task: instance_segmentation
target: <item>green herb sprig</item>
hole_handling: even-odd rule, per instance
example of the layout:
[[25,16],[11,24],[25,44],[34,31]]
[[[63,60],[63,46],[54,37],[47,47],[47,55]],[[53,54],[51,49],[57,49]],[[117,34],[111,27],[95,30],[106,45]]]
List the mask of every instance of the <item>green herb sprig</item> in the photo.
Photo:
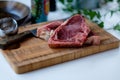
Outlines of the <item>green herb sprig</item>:
[[[81,9],[81,10],[80,9],[73,6],[72,4],[74,0],[59,0],[65,6],[65,8],[63,8],[63,10],[72,13],[72,16],[73,14],[81,14],[83,15],[86,17],[90,20],[96,23],[102,28],[104,28],[104,22],[101,20],[102,15],[100,14],[100,12],[97,11],[94,11],[94,10]],[[117,2],[119,3],[119,9],[118,10],[111,10],[111,11],[109,11],[111,13],[111,17],[114,13],[116,13],[117,11],[120,11],[120,0],[117,0]],[[120,31],[120,24],[115,25],[113,29]],[[112,2],[113,0],[104,0],[105,1],[105,3]],[[95,20],[94,18],[96,18]],[[67,1],[65,2],[65,1]],[[68,2],[66,3],[66,2]]]
[[112,2],[114,0],[103,0],[106,2],[104,3]]
[[116,30],[120,31],[120,24],[118,24],[114,26],[114,30]]
[[[90,10],[84,9],[80,10],[76,13],[78,14],[82,14],[83,15],[90,20],[96,23],[102,28],[104,27],[104,23],[101,19],[102,16],[99,11]],[[96,19],[95,20],[95,18],[96,18]]]
[[[74,0],[67,0],[67,3],[65,3],[65,0],[59,0],[63,5],[64,3],[65,8],[63,8],[63,10],[69,12],[73,14],[71,15],[78,14],[82,14],[83,15],[90,20],[96,23],[102,28],[104,27],[104,23],[101,19],[101,15],[100,12],[92,10],[85,9],[81,9],[77,8],[72,5],[73,1]],[[94,18],[98,18],[96,19],[94,21]]]

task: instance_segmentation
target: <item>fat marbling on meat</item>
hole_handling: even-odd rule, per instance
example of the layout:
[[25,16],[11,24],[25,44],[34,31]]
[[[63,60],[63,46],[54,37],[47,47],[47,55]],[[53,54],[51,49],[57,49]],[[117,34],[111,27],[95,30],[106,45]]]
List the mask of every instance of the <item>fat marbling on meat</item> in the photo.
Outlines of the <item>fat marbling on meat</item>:
[[37,37],[38,37],[47,41],[56,28],[62,24],[64,22],[62,21],[54,21],[52,22],[51,22],[47,24],[37,28]]
[[85,18],[82,16],[78,14],[75,15],[68,19],[64,22],[58,27],[57,27],[53,33],[48,40],[48,44],[51,48],[64,47],[79,47],[83,45],[86,40],[88,35],[90,31],[90,29],[87,25],[85,21]]

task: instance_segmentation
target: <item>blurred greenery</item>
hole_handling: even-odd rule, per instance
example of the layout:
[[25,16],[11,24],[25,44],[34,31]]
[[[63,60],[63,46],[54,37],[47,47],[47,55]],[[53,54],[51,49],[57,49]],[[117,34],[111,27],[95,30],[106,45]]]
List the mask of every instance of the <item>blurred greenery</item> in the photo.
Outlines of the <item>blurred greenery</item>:
[[118,25],[114,26],[114,29],[120,31],[120,24],[116,24]]
[[[89,9],[80,9],[76,7],[73,6],[73,1],[75,0],[59,0],[65,7],[66,8],[62,8],[64,9],[62,10],[72,13],[72,15],[77,14],[82,14],[83,15],[90,20],[96,23],[102,28],[104,27],[104,23],[101,19],[102,16],[100,12],[98,11],[93,10]],[[120,0],[117,0],[117,1],[119,4],[119,9],[117,10],[112,10],[110,11],[111,15],[111,16],[118,11],[120,11]],[[115,25],[113,29],[118,30],[120,31],[120,25]],[[105,3],[111,2],[115,0],[104,0]],[[77,6],[77,3],[76,4]]]
[[105,3],[113,1],[114,0],[104,0],[105,2]]
[[[89,9],[79,9],[78,7],[74,7],[73,5],[73,1],[75,0],[67,0],[67,3],[65,2],[66,0],[58,0],[66,7],[64,8],[63,9],[63,10],[69,12],[73,14],[71,15],[78,14],[82,14],[83,15],[90,20],[97,23],[102,29],[104,26],[104,22],[103,22],[100,20],[101,16],[100,12]],[[95,21],[94,18],[97,18]]]

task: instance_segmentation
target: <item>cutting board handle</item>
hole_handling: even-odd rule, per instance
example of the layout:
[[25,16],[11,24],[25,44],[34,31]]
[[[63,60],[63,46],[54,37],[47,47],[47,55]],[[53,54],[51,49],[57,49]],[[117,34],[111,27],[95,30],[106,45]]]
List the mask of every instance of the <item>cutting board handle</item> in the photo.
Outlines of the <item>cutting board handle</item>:
[[23,32],[13,36],[9,36],[4,38],[0,40],[0,48],[3,49],[7,49],[7,47],[13,44],[17,44],[18,43],[25,38],[27,38],[25,37],[31,33],[30,31],[26,31],[24,32]]

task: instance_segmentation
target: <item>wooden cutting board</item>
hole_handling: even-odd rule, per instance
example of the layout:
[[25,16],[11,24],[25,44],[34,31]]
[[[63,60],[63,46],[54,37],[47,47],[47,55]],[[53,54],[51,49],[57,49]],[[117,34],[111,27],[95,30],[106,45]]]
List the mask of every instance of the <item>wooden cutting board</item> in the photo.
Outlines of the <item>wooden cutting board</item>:
[[[60,63],[61,63],[72,60],[82,57],[86,56],[100,52],[108,50],[119,47],[119,40],[110,34],[108,33],[104,30],[100,28],[95,24],[87,20],[86,21],[88,25],[89,25],[93,32],[94,32],[98,35],[102,37],[102,41],[100,45],[89,46],[77,48],[63,48],[55,49],[49,48],[49,47],[46,41],[33,37],[28,38],[20,43],[20,47],[16,49],[2,50],[1,50],[6,59],[7,59],[12,67],[15,71],[17,73],[23,73],[38,69],[46,67]],[[36,24],[20,27],[19,28],[19,33],[24,31],[33,29],[37,27],[39,27],[48,23],[39,23],[41,24]]]

